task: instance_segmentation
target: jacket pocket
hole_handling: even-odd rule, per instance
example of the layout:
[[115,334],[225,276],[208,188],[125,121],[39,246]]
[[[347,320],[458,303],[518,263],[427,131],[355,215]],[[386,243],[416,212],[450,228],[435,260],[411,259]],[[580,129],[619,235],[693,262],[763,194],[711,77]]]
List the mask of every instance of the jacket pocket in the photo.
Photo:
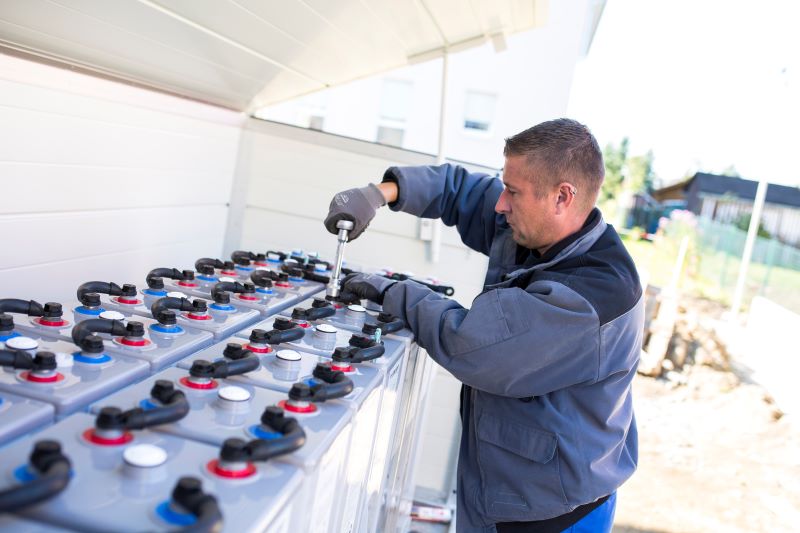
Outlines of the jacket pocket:
[[558,455],[558,440],[555,434],[502,419],[483,412],[477,424],[477,449],[482,481],[484,507],[491,521],[519,521],[538,520],[560,515],[569,511],[560,478]]

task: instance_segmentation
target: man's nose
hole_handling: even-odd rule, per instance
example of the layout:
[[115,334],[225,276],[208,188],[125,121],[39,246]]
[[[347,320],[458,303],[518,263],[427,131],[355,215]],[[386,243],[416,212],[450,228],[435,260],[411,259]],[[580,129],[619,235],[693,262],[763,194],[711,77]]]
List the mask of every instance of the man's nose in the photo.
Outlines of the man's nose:
[[504,214],[510,212],[510,205],[508,201],[508,192],[504,189],[498,199],[495,206],[495,211],[500,214]]

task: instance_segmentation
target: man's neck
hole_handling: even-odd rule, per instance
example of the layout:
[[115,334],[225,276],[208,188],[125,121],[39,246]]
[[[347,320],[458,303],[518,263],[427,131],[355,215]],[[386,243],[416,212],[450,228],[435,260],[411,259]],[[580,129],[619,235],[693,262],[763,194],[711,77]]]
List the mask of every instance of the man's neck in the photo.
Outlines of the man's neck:
[[[570,243],[577,239],[581,233],[588,231],[588,228],[593,225],[600,216],[599,211],[597,211],[597,215],[595,218],[595,209],[589,212],[579,226],[575,229],[567,234],[562,238],[548,246],[529,251],[538,258],[544,258],[548,251],[551,255],[555,255],[568,245]],[[553,253],[555,248],[556,254]]]
[[556,239],[550,244],[544,247],[539,248],[535,250],[540,256],[544,256],[549,249],[581,231],[588,223],[591,211],[582,216],[573,217],[570,222],[566,225],[564,230],[560,233],[560,237]]

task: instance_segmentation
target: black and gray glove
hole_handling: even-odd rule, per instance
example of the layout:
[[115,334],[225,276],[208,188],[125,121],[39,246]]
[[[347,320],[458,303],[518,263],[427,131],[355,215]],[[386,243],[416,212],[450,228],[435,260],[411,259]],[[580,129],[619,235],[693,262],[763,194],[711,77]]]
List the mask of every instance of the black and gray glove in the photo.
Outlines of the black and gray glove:
[[336,194],[330,203],[328,215],[324,222],[326,229],[333,234],[338,234],[337,223],[341,220],[347,220],[353,222],[354,228],[350,231],[348,240],[352,240],[358,237],[367,227],[375,215],[377,209],[386,204],[386,200],[378,187],[371,183],[365,187],[350,189]]
[[365,299],[381,304],[383,303],[385,292],[393,285],[398,282],[379,275],[374,274],[354,273],[345,277],[342,283],[342,290],[340,299],[344,301],[353,301]]

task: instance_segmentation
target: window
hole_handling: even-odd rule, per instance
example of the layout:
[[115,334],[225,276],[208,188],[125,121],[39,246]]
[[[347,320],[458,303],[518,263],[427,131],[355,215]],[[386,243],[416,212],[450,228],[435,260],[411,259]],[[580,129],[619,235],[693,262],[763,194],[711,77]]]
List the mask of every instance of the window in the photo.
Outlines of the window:
[[320,115],[309,115],[308,120],[308,128],[314,130],[323,131],[324,125],[324,121],[325,117]]
[[383,81],[383,88],[381,97],[380,116],[382,120],[405,122],[408,118],[411,105],[412,89],[412,83],[405,81],[388,79]]
[[465,102],[464,123],[464,129],[468,131],[475,131],[488,132],[490,129],[494,113],[496,101],[496,95],[472,91],[467,91]]
[[376,142],[383,144],[402,147],[405,129],[401,128],[381,125],[379,125],[376,137]]
[[375,141],[382,144],[402,147],[407,120],[410,114],[413,83],[406,81],[390,79],[385,79],[383,82],[378,123]]

